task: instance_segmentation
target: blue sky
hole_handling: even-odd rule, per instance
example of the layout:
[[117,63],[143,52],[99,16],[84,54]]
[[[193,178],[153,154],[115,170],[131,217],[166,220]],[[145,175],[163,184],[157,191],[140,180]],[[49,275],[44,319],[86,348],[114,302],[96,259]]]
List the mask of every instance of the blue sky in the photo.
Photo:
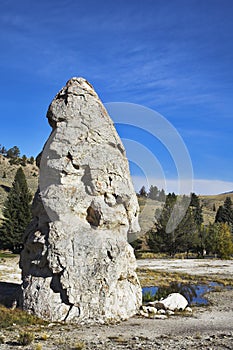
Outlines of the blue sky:
[[[1,75],[0,98],[0,143],[8,147],[19,145],[22,154],[35,155],[40,151],[50,132],[45,116],[49,104],[60,88],[73,76],[83,76],[92,83],[103,102],[128,102],[142,105],[159,112],[177,129],[184,141],[192,160],[195,183],[194,189],[198,193],[215,193],[233,190],[232,139],[233,125],[232,121],[233,93],[233,2],[229,0],[117,0],[82,1],[66,0],[2,0],[0,16],[0,43],[1,47],[0,66]],[[150,149],[159,160],[169,184],[176,180],[171,160],[161,149],[160,145],[152,142]],[[131,170],[138,187],[144,181],[138,168],[132,164]],[[127,128],[119,127],[119,132],[122,137],[137,138]],[[154,184],[160,180],[155,172],[150,181]],[[141,144],[146,144],[147,137],[142,134],[139,138]]]

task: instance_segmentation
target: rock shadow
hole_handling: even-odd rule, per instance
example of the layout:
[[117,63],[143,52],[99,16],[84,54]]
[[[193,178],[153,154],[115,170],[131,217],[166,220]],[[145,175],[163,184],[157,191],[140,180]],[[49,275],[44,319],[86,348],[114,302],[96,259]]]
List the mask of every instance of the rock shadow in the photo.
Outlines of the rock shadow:
[[21,288],[21,284],[12,283],[4,282],[0,282],[0,304],[1,304],[9,308],[12,307],[16,307],[14,306],[19,305],[19,302],[21,298],[21,294],[22,292]]
[[0,187],[7,193],[9,193],[11,188],[11,187],[1,184]]

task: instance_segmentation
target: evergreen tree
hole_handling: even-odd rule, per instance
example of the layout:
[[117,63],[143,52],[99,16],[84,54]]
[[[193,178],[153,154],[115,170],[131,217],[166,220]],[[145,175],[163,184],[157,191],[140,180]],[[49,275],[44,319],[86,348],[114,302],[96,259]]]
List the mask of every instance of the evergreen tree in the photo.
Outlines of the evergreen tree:
[[190,208],[191,208],[198,235],[198,243],[196,247],[199,255],[204,256],[205,248],[205,230],[203,226],[203,221],[202,206],[200,205],[200,201],[198,196],[194,193],[191,193]]
[[28,158],[28,163],[30,164],[34,164],[35,159],[34,158],[32,155],[29,160]]
[[233,204],[230,197],[226,197],[223,206],[220,206],[216,214],[215,221],[215,222],[226,223],[231,226],[232,229],[233,227]]
[[158,196],[158,190],[157,186],[155,186],[151,185],[149,190],[148,197],[154,200],[156,200]]
[[146,191],[145,186],[142,186],[142,187],[139,192],[139,195],[142,197],[146,197],[147,196],[147,192]]
[[4,146],[0,146],[0,154],[1,154],[5,156],[7,154],[7,150]]
[[174,193],[172,194],[169,193],[166,198],[166,201],[161,213],[157,219],[157,221],[155,224],[155,228],[149,232],[148,240],[148,244],[154,252],[167,252],[171,255],[174,255],[176,251],[176,245],[177,241],[175,235],[175,231],[167,232],[166,228],[173,209],[176,202],[177,197]]
[[158,201],[163,202],[165,202],[166,198],[165,192],[163,188],[160,192],[159,190]]
[[[187,203],[188,198],[185,196],[181,197],[177,197],[174,193],[169,193],[166,198],[165,204],[163,208],[161,213],[158,213],[156,220],[155,227],[149,232],[148,239],[148,244],[153,252],[163,252],[167,253],[171,256],[174,256],[176,252],[185,252],[187,253],[192,250],[196,250],[200,244],[200,240],[198,232],[198,227],[195,218],[193,207],[189,207],[183,217],[183,210]],[[174,229],[170,230],[167,229],[168,222],[170,221],[173,216],[174,224],[171,221],[170,224],[171,229],[174,225]],[[179,221],[176,224],[177,218],[183,218]]]
[[194,193],[191,193],[191,196],[190,207],[192,207],[195,222],[199,228],[200,227],[201,227],[202,222],[203,223],[202,206],[200,205],[200,201],[198,196]]
[[12,187],[6,200],[4,205],[3,212],[4,217],[2,225],[0,228],[0,247],[3,249],[8,249],[14,252],[18,252],[22,249],[23,245],[23,234],[25,230],[31,219],[30,200],[31,202],[32,197],[29,191],[24,173],[21,167],[17,170]]
[[27,162],[27,158],[26,155],[23,155],[21,159],[20,163],[22,166],[26,166]]
[[20,151],[18,147],[16,146],[15,146],[11,148],[7,151],[7,157],[10,158],[15,159],[20,157]]

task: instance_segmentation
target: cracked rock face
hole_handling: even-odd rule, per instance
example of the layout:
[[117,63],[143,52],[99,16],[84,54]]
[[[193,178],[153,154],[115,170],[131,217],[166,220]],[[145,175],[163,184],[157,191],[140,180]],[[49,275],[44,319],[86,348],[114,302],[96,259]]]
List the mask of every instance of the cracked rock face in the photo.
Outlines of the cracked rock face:
[[138,224],[138,204],[131,180],[124,148],[111,120],[92,86],[84,78],[72,78],[57,95],[50,105],[47,116],[53,130],[38,160],[40,168],[40,186],[33,202],[33,219],[25,235],[25,245],[21,254],[20,265],[22,270],[23,288],[22,308],[45,319],[56,321],[64,321],[92,323],[126,319],[137,312],[141,304],[141,288],[135,271],[136,262],[132,248],[127,241],[127,235],[140,230]]

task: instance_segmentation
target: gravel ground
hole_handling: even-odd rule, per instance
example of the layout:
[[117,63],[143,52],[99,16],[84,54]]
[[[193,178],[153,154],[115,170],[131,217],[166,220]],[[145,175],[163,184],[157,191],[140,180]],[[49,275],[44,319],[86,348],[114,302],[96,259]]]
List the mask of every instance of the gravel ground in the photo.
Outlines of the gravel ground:
[[[17,343],[17,336],[19,329],[15,328],[8,330],[2,330],[1,334],[5,337],[5,343],[0,345],[0,350],[7,350],[21,348],[33,350],[40,349],[49,350],[62,349],[67,350],[76,349],[96,350],[94,349],[113,350],[130,349],[134,350],[167,349],[183,350],[192,349],[214,349],[218,350],[225,349],[233,349],[233,290],[225,290],[218,292],[212,292],[208,294],[208,298],[211,304],[207,307],[195,307],[191,316],[171,316],[170,318],[163,320],[134,317],[124,322],[114,325],[90,326],[82,326],[62,324],[52,324],[39,331],[33,330],[35,334],[35,340],[33,344],[25,347],[20,347]],[[149,267],[161,270],[166,268],[167,271],[177,271],[201,274],[220,275],[227,275],[228,278],[233,278],[233,261],[206,260],[173,260],[169,261],[165,260],[153,261],[144,260],[139,262],[139,267]],[[37,347],[41,343],[41,348]]]

